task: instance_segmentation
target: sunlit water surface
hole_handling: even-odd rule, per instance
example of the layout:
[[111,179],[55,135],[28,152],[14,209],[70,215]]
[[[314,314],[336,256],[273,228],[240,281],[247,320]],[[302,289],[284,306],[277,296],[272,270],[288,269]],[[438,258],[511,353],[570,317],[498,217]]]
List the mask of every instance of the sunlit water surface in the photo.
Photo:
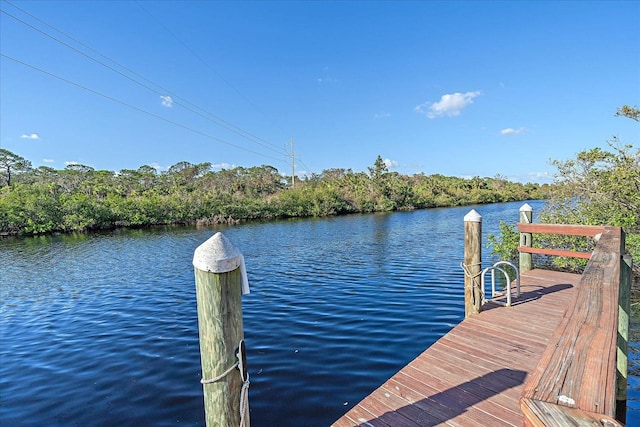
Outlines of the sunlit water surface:
[[[463,318],[463,273],[459,266],[463,256],[463,216],[473,207],[483,215],[483,233],[497,233],[499,221],[517,222],[519,203],[249,224],[230,227],[199,229],[188,227],[0,240],[0,425],[88,426],[204,425],[195,289],[192,262],[194,249],[219,230],[244,254],[252,293],[243,298],[244,326],[250,378],[251,426],[327,426],[454,326]],[[631,378],[630,419],[640,420],[632,407],[638,404],[638,384]],[[529,202],[537,209],[540,202]],[[483,256],[489,262],[488,249]]]

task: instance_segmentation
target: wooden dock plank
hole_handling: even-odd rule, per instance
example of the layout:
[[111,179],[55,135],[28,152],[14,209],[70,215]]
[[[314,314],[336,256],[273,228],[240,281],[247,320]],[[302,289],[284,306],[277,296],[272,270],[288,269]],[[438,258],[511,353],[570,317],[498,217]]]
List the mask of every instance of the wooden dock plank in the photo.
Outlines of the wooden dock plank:
[[[487,391],[491,388],[505,388],[498,385],[499,379],[492,373],[477,376],[477,380],[462,381],[466,378],[454,377],[449,377],[446,381],[442,381],[438,378],[434,377],[435,373],[421,370],[409,366],[403,373],[411,376],[416,380],[428,385],[431,392],[429,397],[439,403],[454,409],[459,417],[476,421],[476,425],[496,425],[500,420],[517,419],[517,413],[495,402],[486,399],[487,395],[495,395],[495,392],[479,393],[477,389],[479,387]],[[508,383],[513,380],[503,376],[504,383]],[[476,384],[480,383],[493,383],[485,387]],[[476,385],[474,392],[469,391],[472,385]],[[512,406],[515,395],[510,402]]]
[[620,256],[624,243],[624,232],[618,227],[606,227],[590,260],[585,268],[575,298],[575,303],[569,307],[554,334],[539,363],[532,373],[522,395],[521,406],[531,416],[529,420],[532,424],[549,422],[547,414],[550,406],[557,405],[557,414],[563,414],[567,407],[579,409],[581,417],[590,414],[601,414],[611,417],[616,416],[616,344],[618,324],[618,300],[620,296]]
[[460,427],[484,425],[499,426],[521,426],[524,422],[519,402],[525,379],[535,367],[563,317],[580,275],[542,270],[533,270],[521,276],[521,296],[511,308],[487,304],[481,313],[467,318],[335,422],[333,427],[376,426],[441,426]]
[[410,395],[412,405],[417,407],[440,420],[434,424],[426,424],[429,425],[439,425],[444,424],[459,427],[468,425],[470,421],[464,413],[465,408],[461,408],[461,404],[453,397],[443,393],[432,387],[410,373],[401,372],[392,379],[405,387],[404,392],[405,396]]
[[459,329],[454,333],[456,338],[460,337],[473,342],[483,342],[492,346],[488,347],[480,347],[480,349],[487,349],[491,350],[495,353],[506,354],[514,354],[523,357],[527,357],[532,354],[536,354],[539,347],[546,347],[545,343],[528,339],[524,334],[516,335],[510,333],[505,330],[503,334],[491,330],[490,325],[485,322],[479,322],[475,319],[470,319],[471,321],[460,325]]
[[[413,390],[405,382],[400,382],[395,378],[391,378],[381,387],[385,392],[395,397],[393,398],[411,402],[413,407],[418,408],[421,412],[419,425],[434,425],[444,422],[451,415],[443,415],[443,411],[448,409],[433,401],[428,402],[425,396]],[[433,405],[436,405],[435,410]]]
[[[515,393],[511,395],[507,393],[500,393],[505,388],[500,385],[497,387],[493,386],[491,381],[486,380],[484,381],[466,382],[455,385],[461,389],[470,393],[478,397],[478,399],[486,399],[492,396],[494,402],[513,411],[513,399],[516,398]],[[499,367],[494,367],[494,372],[503,368]],[[435,381],[440,381],[439,379],[435,379]]]

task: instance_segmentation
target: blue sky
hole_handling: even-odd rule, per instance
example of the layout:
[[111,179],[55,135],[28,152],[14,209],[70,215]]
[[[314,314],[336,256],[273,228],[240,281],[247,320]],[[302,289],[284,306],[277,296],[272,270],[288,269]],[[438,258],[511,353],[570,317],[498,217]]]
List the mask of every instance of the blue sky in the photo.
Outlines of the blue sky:
[[416,173],[488,177],[498,174],[519,182],[550,182],[554,170],[549,159],[567,160],[583,149],[605,146],[614,134],[626,143],[639,144],[638,124],[614,116],[617,106],[640,105],[640,1],[567,2],[363,2],[186,2],[124,1],[114,2],[0,1],[0,146],[31,160],[34,166],[45,165],[60,169],[72,161],[105,170],[135,169],[148,163],[162,170],[180,161],[210,162],[217,168],[269,164],[288,175],[291,171],[291,137],[294,141],[296,173],[302,175],[340,167],[365,172],[380,154],[391,169],[410,176]]

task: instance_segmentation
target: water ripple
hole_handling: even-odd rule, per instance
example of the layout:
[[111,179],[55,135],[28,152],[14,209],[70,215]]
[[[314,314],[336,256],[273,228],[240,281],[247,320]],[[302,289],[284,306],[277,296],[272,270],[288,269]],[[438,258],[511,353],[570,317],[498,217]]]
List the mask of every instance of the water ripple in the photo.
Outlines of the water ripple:
[[[249,360],[251,424],[255,426],[327,426],[460,321],[463,314],[462,273],[457,264],[463,255],[462,218],[470,207],[410,212],[248,224],[217,229],[173,228],[153,230],[121,230],[110,233],[3,240],[0,249],[0,312],[0,425],[176,425],[204,425],[195,289],[191,262],[194,249],[220,229],[245,255],[252,293],[243,299],[243,320]],[[485,218],[516,216],[519,203],[479,207]]]

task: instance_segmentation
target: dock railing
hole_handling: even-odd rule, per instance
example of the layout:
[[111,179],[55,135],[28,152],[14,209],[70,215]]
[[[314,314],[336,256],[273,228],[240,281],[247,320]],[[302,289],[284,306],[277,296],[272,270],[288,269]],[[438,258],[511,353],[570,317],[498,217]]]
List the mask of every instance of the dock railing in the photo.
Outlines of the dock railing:
[[[549,255],[570,256],[589,259],[571,304],[551,339],[540,361],[525,383],[520,402],[526,426],[587,425],[619,426],[624,424],[626,416],[627,360],[628,343],[629,299],[631,276],[631,258],[624,255],[625,241],[624,231],[619,227],[606,227],[521,223],[517,227],[521,235],[520,255],[525,255],[525,264],[531,265],[531,261],[526,256],[535,253]],[[590,253],[532,247],[532,235],[538,233],[596,237],[597,241],[594,252]]]

